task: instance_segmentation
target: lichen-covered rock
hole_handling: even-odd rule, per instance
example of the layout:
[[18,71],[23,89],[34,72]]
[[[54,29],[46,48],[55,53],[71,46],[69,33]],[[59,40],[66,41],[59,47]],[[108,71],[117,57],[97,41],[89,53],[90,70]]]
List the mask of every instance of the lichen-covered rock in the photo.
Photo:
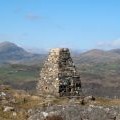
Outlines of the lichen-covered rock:
[[52,49],[49,54],[48,58],[45,62],[45,64],[44,64],[40,74],[40,79],[38,83],[37,88],[38,93],[43,95],[45,94],[49,94],[59,96],[80,96],[81,94],[81,85],[80,76],[74,64],[70,55],[69,49],[65,48],[55,48],[57,49]]
[[55,116],[59,116],[64,120],[120,120],[120,106],[113,106],[109,107],[111,106],[106,107],[102,106],[96,106],[92,105],[88,106],[72,105],[64,105],[66,106],[60,105],[56,105],[48,107],[47,107],[43,109],[40,108],[36,110],[33,110],[29,118],[27,119],[30,120],[48,120],[45,118]]

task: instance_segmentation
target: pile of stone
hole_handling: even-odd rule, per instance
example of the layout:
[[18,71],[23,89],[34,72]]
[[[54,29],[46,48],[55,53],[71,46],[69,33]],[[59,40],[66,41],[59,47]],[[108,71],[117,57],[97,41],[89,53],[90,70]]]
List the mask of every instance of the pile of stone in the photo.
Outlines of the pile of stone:
[[44,64],[40,74],[40,79],[38,83],[37,88],[38,94],[43,94],[41,95],[50,94],[58,96],[80,96],[82,92],[81,91],[81,83],[80,76],[74,64],[70,55],[69,49],[65,48],[56,48],[51,50],[49,54],[48,58],[45,62],[45,64]]

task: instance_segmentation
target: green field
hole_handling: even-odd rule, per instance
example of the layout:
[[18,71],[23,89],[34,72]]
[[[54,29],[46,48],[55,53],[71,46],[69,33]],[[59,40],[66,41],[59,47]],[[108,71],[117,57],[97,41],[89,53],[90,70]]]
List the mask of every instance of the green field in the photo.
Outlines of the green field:
[[40,71],[39,67],[35,66],[31,66],[19,65],[11,65],[4,67],[0,67],[0,84],[5,84],[16,85],[14,84],[18,85],[23,84],[29,82],[33,81],[32,82],[36,81],[39,77],[39,71]]

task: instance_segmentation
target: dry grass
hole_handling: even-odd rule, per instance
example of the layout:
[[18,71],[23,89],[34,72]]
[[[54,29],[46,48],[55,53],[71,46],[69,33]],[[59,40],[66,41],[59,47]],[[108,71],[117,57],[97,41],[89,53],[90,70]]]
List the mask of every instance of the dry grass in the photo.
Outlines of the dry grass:
[[120,105],[120,99],[109,99],[101,98],[97,98],[95,102],[95,105],[108,106],[115,106]]
[[[32,95],[30,95],[24,91],[18,91],[10,89],[8,90],[3,91],[6,92],[12,95],[12,97],[14,97],[16,102],[12,104],[15,108],[15,111],[5,112],[3,112],[3,107],[4,106],[0,105],[0,120],[26,120],[28,118],[28,114],[27,112],[29,109],[42,107],[46,107],[54,105],[61,105],[76,104],[80,105],[81,103],[81,99],[72,99],[74,100],[64,97],[57,97],[47,98],[45,99],[44,97],[40,97]],[[91,101],[88,103],[84,105],[88,105],[92,103],[92,104],[96,105],[107,106],[111,106],[120,105],[120,100],[118,99],[108,99],[100,98],[96,98],[96,100],[95,101]],[[59,116],[54,116],[52,119],[51,117],[44,119],[47,120],[62,120],[62,118],[57,117]],[[15,116],[13,116],[13,112],[16,112],[17,115]]]
[[27,115],[25,111],[20,111],[15,113],[18,115],[14,116],[13,117],[14,112],[10,111],[11,112],[3,112],[2,108],[1,110],[2,107],[0,105],[0,120],[26,120],[27,119]]

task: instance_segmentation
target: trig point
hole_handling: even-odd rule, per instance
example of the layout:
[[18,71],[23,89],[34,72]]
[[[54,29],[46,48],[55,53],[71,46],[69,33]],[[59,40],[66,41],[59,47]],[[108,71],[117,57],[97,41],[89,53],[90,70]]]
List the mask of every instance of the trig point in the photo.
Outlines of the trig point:
[[40,78],[37,85],[37,90],[38,94],[43,95],[47,94],[59,96],[80,96],[81,94],[81,82],[79,73],[78,73],[74,64],[71,57],[70,58],[70,53],[68,48],[56,48],[51,50],[49,54],[48,59],[46,60],[40,73]]

